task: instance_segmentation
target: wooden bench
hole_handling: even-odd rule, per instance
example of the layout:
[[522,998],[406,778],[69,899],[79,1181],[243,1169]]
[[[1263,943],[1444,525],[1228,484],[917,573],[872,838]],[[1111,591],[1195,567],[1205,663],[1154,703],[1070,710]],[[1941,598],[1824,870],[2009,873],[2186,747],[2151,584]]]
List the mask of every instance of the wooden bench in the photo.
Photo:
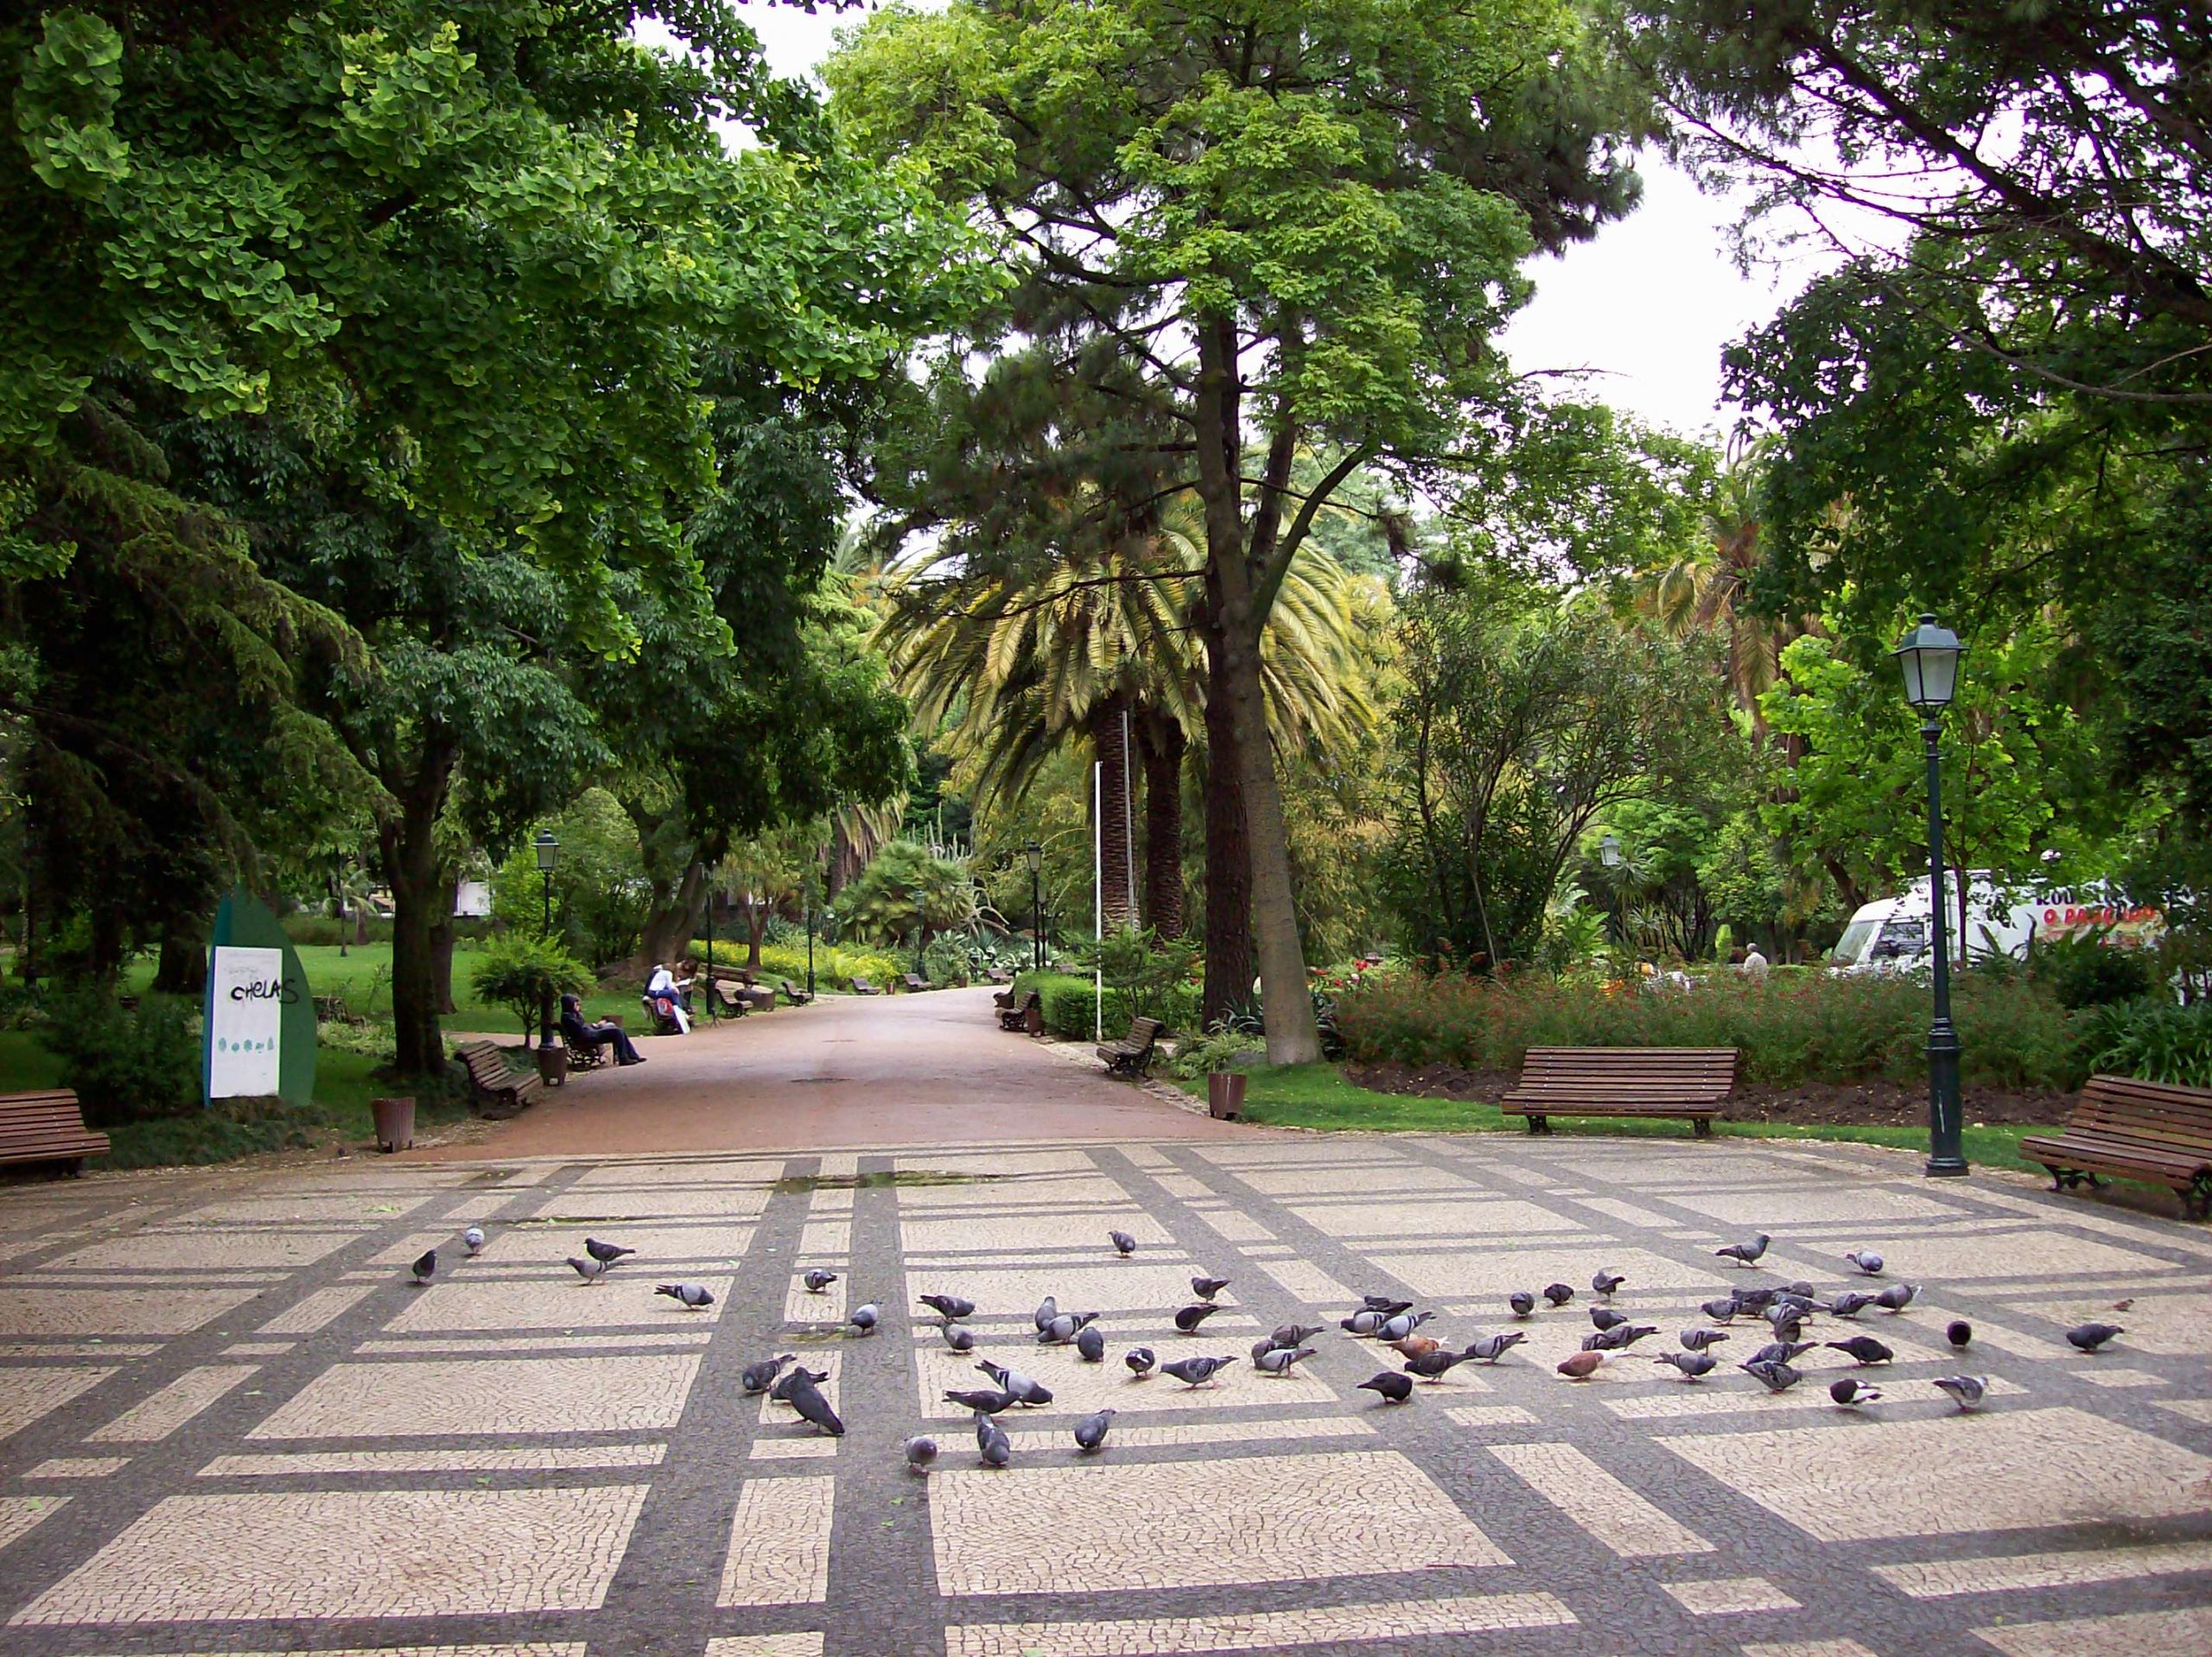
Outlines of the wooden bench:
[[1042,1029],[1041,993],[1031,988],[1017,996],[1010,990],[994,1000],[999,1001],[997,1018],[1001,1029],[1038,1034]]
[[854,994],[864,996],[880,995],[885,992],[861,977],[855,976],[851,981],[851,987]]
[[455,1054],[466,1068],[475,1095],[488,1102],[480,1113],[486,1115],[512,1116],[537,1101],[545,1091],[542,1076],[533,1072],[518,1072],[510,1068],[502,1051],[490,1041],[463,1044]]
[[915,993],[929,991],[933,987],[927,979],[919,974],[903,974],[902,981],[907,992]]
[[999,985],[1010,985],[1013,981],[1013,975],[1005,968],[995,967],[987,968],[984,975],[988,982]]
[[86,1129],[83,1122],[78,1099],[73,1090],[56,1090],[0,1095],[0,1164],[55,1164],[71,1176],[80,1172],[86,1156],[105,1154],[111,1146],[107,1134]]
[[2022,1159],[2042,1164],[2053,1177],[2055,1190],[2086,1183],[2096,1187],[2100,1173],[2170,1186],[2194,1220],[2212,1219],[2212,1090],[2101,1075],[2090,1077],[2063,1129],[2056,1134],[2024,1137],[2018,1145]]
[[1106,1063],[1109,1073],[1141,1078],[1146,1075],[1156,1048],[1158,1038],[1164,1026],[1160,1020],[1140,1017],[1133,1019],[1128,1033],[1122,1038],[1100,1045],[1095,1050],[1098,1057]]
[[1538,1047],[1528,1049],[1520,1082],[1501,1103],[1504,1114],[1525,1115],[1530,1133],[1548,1133],[1551,1115],[1687,1119],[1692,1122],[1694,1137],[1709,1138],[1712,1118],[1725,1114],[1725,1102],[1733,1086],[1738,1054],[1733,1048],[1586,1048]]
[[712,980],[711,987],[717,1006],[722,1013],[733,1018],[742,1017],[752,1010],[751,1000],[745,989],[739,982],[718,975]]
[[807,1005],[813,998],[811,993],[798,989],[788,979],[779,980],[779,987],[791,1006],[795,1006]]

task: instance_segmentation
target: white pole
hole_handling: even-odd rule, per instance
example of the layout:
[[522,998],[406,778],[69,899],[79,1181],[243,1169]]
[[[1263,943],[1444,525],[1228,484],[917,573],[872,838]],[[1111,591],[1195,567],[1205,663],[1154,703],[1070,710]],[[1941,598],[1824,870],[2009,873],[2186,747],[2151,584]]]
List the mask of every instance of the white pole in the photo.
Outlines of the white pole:
[[1130,710],[1125,707],[1122,712],[1123,743],[1122,761],[1124,814],[1125,875],[1124,896],[1129,910],[1128,923],[1135,927],[1142,912],[1135,886],[1133,813],[1135,783]]
[[1094,1015],[1095,1039],[1103,1043],[1103,764],[1094,763],[1094,937],[1100,952],[1095,955]]

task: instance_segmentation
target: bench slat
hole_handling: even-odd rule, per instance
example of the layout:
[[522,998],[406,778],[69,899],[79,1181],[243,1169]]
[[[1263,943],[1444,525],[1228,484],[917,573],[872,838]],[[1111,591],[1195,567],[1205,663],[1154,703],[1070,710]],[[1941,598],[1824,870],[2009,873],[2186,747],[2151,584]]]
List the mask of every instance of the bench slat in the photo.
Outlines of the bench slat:
[[0,1095],[0,1163],[80,1162],[87,1156],[104,1154],[111,1148],[109,1135],[86,1127],[77,1096],[68,1089],[50,1089]]

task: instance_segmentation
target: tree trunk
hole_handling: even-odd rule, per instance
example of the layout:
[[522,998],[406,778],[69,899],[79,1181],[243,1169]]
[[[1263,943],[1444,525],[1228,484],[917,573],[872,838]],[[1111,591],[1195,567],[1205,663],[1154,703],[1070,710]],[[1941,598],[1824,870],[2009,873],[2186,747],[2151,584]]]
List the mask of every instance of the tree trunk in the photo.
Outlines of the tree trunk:
[[748,953],[747,965],[748,970],[758,971],[762,967],[761,952],[769,906],[751,894],[747,896]]
[[[1241,771],[1236,733],[1224,699],[1209,695],[1206,709],[1207,745],[1204,794],[1205,872],[1205,966],[1201,1007],[1202,1022],[1209,1030],[1250,1010],[1256,968],[1250,930],[1250,879]],[[1211,670],[1218,653],[1217,632],[1210,625],[1204,628]]]
[[452,971],[455,942],[454,910],[460,882],[459,873],[448,869],[439,885],[435,915],[432,926],[432,994],[436,1012],[444,1016],[458,1012],[452,994]]
[[1180,938],[1184,929],[1181,771],[1187,744],[1179,723],[1171,716],[1148,711],[1141,727],[1145,796],[1145,924],[1163,938]]
[[157,968],[150,987],[154,993],[180,995],[200,995],[207,983],[208,918],[195,913],[181,913],[171,917],[162,928]]
[[446,1064],[439,1020],[440,994],[435,941],[439,896],[446,888],[435,839],[435,826],[448,791],[458,755],[457,745],[442,731],[435,730],[426,738],[423,751],[412,776],[403,780],[386,778],[386,785],[399,801],[401,809],[379,829],[384,867],[393,893],[392,987],[397,1070],[404,1075],[441,1076]]
[[1129,706],[1127,698],[1117,695],[1102,704],[1089,721],[1089,730],[1101,774],[1098,793],[1101,902],[1104,923],[1108,930],[1122,930],[1136,924],[1135,894],[1132,889],[1133,849],[1129,835],[1131,772]]
[[645,971],[658,964],[671,964],[686,953],[698,928],[706,892],[708,872],[704,863],[696,859],[688,862],[665,901],[658,901],[645,924],[637,962]]

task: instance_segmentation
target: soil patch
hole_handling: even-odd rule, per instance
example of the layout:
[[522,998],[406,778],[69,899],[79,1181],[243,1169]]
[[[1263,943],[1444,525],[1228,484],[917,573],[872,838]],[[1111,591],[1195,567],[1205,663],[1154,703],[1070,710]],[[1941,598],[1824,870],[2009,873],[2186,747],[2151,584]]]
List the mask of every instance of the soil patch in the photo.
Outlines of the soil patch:
[[[1926,1090],[1880,1078],[1845,1084],[1817,1082],[1784,1089],[1740,1082],[1729,1102],[1729,1120],[1815,1126],[1916,1126],[1927,1121]],[[1495,1104],[1516,1084],[1514,1073],[1470,1070],[1443,1064],[1418,1067],[1384,1063],[1345,1066],[1345,1079],[1369,1090]],[[2053,1090],[1967,1086],[1963,1093],[1964,1117],[1968,1126],[2043,1126],[2063,1123],[2074,1101],[2070,1095]]]

